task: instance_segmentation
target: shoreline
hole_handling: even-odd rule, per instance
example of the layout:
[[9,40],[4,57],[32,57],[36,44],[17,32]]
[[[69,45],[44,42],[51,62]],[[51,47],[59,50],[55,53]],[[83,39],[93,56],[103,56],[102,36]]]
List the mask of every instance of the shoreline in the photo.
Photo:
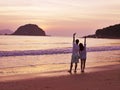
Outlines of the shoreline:
[[[0,76],[1,80],[0,78],[0,82],[4,82],[18,80],[31,79],[37,77],[41,77],[39,78],[44,77],[42,78],[49,77],[64,76],[70,75],[71,74],[67,72],[69,68],[69,66],[67,70],[66,67],[64,70],[63,68],[58,70],[57,71],[57,67],[55,70],[46,71],[42,72],[43,71],[29,72],[30,73],[26,72],[28,73],[17,73],[11,74]],[[120,69],[120,63],[116,63],[112,64],[114,63],[110,63],[106,65],[104,64],[96,65],[92,67],[86,67],[85,72],[86,73],[98,72],[103,71],[111,70]],[[29,69],[32,71],[32,70],[36,70],[32,68],[34,68],[35,67],[31,67],[31,69],[30,67],[26,67],[27,68],[26,70],[28,70]],[[78,67],[76,75],[77,74],[82,74],[80,71],[80,67],[79,69]],[[39,69],[41,68],[38,68],[42,66],[37,66],[36,69]],[[19,69],[23,70],[21,69],[25,70],[24,68],[26,68],[24,67],[20,68]],[[62,67],[65,65],[60,65],[62,66],[58,66],[58,67]],[[52,68],[56,66],[55,64],[55,66],[51,65],[54,66],[49,68]],[[74,75],[73,71],[72,74]],[[43,68],[45,68],[44,65]],[[12,71],[15,72],[17,71]],[[13,77],[15,78],[10,78]],[[66,65],[68,66],[70,65]]]
[[[32,74],[40,73],[43,74],[41,73],[45,74],[43,73],[55,72],[64,71],[68,71],[70,66],[70,63],[65,63],[63,64],[40,64],[36,65],[22,66],[12,67],[4,68],[0,68],[0,77],[15,76],[19,75]],[[119,62],[109,62],[105,63],[101,62],[103,63],[96,63],[98,62],[94,63],[96,62],[92,63],[94,62],[88,62],[87,61],[86,66],[87,69],[97,67],[107,66],[112,65],[116,65],[120,64]],[[78,66],[77,71],[80,72],[80,63],[78,63]],[[74,67],[73,68],[74,70]]]
[[86,68],[86,72],[84,73],[70,74],[68,72],[64,71],[53,72],[45,74],[35,73],[37,74],[31,74],[17,75],[13,76],[1,77],[0,84],[0,90],[34,90],[114,90],[120,90],[120,64],[113,64],[115,65],[110,65],[100,66],[96,67]]

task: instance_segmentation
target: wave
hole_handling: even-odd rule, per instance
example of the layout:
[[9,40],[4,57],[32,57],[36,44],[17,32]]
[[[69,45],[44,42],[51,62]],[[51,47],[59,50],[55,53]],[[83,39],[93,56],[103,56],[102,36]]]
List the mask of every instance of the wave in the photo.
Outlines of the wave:
[[[33,55],[47,55],[56,54],[60,54],[71,53],[72,52],[72,48],[70,47],[66,48],[62,48],[56,49],[40,50],[28,50],[18,51],[20,50],[16,51],[0,51],[0,57],[9,56],[18,56]],[[87,48],[87,52],[94,52],[105,51],[120,50],[120,46],[102,46],[98,47],[89,47]]]

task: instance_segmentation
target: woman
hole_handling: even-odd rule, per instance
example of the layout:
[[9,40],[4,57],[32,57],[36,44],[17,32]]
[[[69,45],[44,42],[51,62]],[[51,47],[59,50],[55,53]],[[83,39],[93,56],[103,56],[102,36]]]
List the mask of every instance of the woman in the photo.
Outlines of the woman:
[[86,60],[86,53],[87,55],[86,48],[86,36],[84,39],[84,46],[81,42],[79,45],[79,51],[81,62],[81,72],[84,72]]

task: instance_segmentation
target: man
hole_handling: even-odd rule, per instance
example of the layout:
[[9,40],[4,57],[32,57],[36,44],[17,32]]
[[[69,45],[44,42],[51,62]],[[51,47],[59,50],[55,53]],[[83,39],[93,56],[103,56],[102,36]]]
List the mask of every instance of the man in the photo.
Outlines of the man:
[[79,61],[79,44],[78,46],[79,40],[77,38],[75,41],[75,37],[76,33],[74,33],[73,36],[73,42],[72,55],[71,59],[70,70],[67,72],[71,73],[73,65],[74,62],[75,64],[75,68],[74,73],[76,73],[77,65],[77,64]]

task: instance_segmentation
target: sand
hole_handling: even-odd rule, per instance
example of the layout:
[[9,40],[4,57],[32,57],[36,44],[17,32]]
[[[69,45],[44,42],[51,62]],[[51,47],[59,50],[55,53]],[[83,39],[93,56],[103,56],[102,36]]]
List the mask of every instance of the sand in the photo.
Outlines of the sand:
[[[88,53],[88,57],[86,65],[85,73],[81,73],[80,70],[80,63],[78,66],[77,72],[75,75],[74,73],[70,74],[67,72],[69,68],[70,64],[69,62],[70,60],[70,54],[56,55],[51,55],[46,57],[42,56],[30,56],[12,57],[15,58],[11,60],[11,57],[4,57],[1,65],[9,66],[6,68],[0,68],[0,90],[120,90],[120,60],[119,53],[120,51],[108,51],[106,52],[100,52]],[[19,63],[17,65],[18,65],[22,62],[23,64],[24,57],[26,61],[24,62],[25,66],[13,67],[15,66],[12,64],[16,64],[17,63],[12,63],[12,61],[19,61]],[[43,57],[44,59],[45,60],[41,61]],[[50,63],[46,63],[47,62],[52,62]],[[5,60],[7,60],[8,61],[3,61]],[[20,60],[21,60],[23,61],[20,62]],[[38,63],[37,65],[35,64]]]
[[2,76],[0,78],[1,78],[0,83],[0,90],[120,90],[120,64],[116,64],[112,65],[108,65],[88,68],[86,68],[86,72],[84,73],[77,72],[76,74],[70,74],[65,70],[64,72],[63,70],[61,71],[52,72],[44,73],[25,74],[18,75]]

